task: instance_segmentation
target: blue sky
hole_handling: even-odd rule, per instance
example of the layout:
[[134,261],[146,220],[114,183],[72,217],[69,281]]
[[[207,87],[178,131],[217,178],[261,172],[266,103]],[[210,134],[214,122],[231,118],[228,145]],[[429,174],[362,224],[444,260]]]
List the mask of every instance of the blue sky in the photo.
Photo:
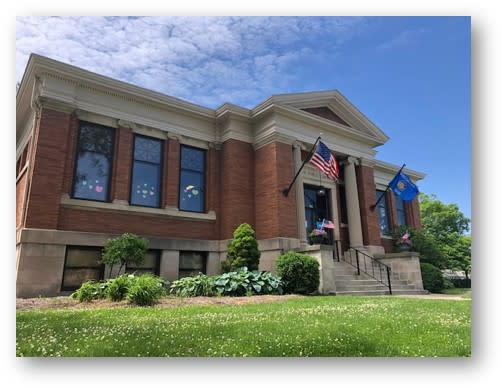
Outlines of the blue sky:
[[337,89],[389,136],[390,140],[378,150],[376,158],[426,173],[426,178],[418,184],[421,191],[429,194],[434,193],[445,203],[456,203],[467,217],[471,217],[471,36],[469,17],[191,17],[112,18],[108,17],[16,17],[16,81],[20,81],[30,53],[34,52],[102,74],[212,108],[228,102],[251,108],[273,94],[296,92]]

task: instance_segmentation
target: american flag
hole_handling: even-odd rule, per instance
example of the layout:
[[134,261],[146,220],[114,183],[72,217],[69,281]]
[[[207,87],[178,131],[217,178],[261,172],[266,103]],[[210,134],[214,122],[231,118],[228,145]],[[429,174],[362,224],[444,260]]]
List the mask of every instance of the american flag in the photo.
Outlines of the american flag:
[[310,160],[313,165],[328,176],[334,180],[337,180],[339,175],[339,167],[338,163],[326,145],[320,141],[317,147],[315,152]]

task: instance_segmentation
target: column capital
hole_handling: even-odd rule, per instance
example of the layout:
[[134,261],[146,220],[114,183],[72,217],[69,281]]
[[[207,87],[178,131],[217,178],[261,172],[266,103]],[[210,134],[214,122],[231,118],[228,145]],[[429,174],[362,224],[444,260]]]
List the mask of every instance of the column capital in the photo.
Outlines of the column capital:
[[353,156],[348,156],[345,162],[344,163],[345,166],[352,164],[355,165],[359,165],[359,159]]
[[363,166],[369,167],[373,168],[375,164],[375,160],[372,159],[360,158],[360,165]]

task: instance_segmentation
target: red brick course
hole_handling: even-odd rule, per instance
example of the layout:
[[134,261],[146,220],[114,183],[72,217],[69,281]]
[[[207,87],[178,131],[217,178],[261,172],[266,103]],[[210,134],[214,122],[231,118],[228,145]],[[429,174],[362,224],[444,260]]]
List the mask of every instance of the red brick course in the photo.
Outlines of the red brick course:
[[178,208],[179,188],[180,158],[180,142],[176,139],[168,139],[166,146],[167,151],[164,155],[163,177],[164,176],[162,189],[164,194],[162,205],[163,207],[167,206],[169,207]]
[[221,239],[226,239],[231,238],[235,229],[242,223],[248,223],[256,229],[254,213],[254,173],[255,169],[254,162],[255,157],[252,145],[238,140],[231,139],[223,142],[221,153],[221,173],[220,177],[221,181],[220,224],[220,235]]
[[33,166],[30,174],[31,180],[28,197],[25,226],[31,228],[57,229],[58,223],[60,197],[63,190],[63,179],[65,175],[65,165],[67,150],[67,139],[70,122],[70,114],[43,108],[40,113],[39,123],[36,127],[34,135],[34,150],[32,162]]
[[376,186],[374,180],[374,170],[370,167],[361,165],[356,167],[356,172],[358,188],[359,200],[361,219],[361,223],[363,234],[363,243],[366,245],[380,245],[380,235],[379,220],[377,210],[373,210],[370,208],[376,201]]
[[110,191],[112,200],[115,199],[125,201],[130,201],[130,185],[133,151],[133,142],[134,137],[131,129],[127,128],[117,128],[115,131],[115,141],[114,156]]
[[287,198],[282,194],[282,190],[288,187],[294,175],[294,169],[293,154],[291,145],[275,142],[267,145],[255,151],[255,202],[256,212],[255,216],[256,228],[255,227],[257,239],[263,239],[277,237],[285,237],[298,238],[297,234],[296,213],[296,199],[295,190],[291,190]]

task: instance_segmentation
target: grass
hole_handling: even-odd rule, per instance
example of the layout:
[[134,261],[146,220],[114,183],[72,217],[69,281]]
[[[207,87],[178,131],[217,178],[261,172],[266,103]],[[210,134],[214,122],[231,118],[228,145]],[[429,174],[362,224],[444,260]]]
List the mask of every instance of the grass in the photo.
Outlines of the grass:
[[386,297],[320,296],[300,298],[276,303],[220,306],[216,305],[163,308],[106,308],[78,310],[71,309],[59,310],[49,309],[17,312],[16,356],[166,356],[191,357],[195,356],[226,357],[269,356],[273,357],[336,356],[463,357],[471,355],[470,300],[433,300]]
[[446,289],[441,291],[442,294],[455,295],[461,296],[463,298],[467,299],[471,299],[472,297],[472,293],[471,288],[453,288],[449,289]]

